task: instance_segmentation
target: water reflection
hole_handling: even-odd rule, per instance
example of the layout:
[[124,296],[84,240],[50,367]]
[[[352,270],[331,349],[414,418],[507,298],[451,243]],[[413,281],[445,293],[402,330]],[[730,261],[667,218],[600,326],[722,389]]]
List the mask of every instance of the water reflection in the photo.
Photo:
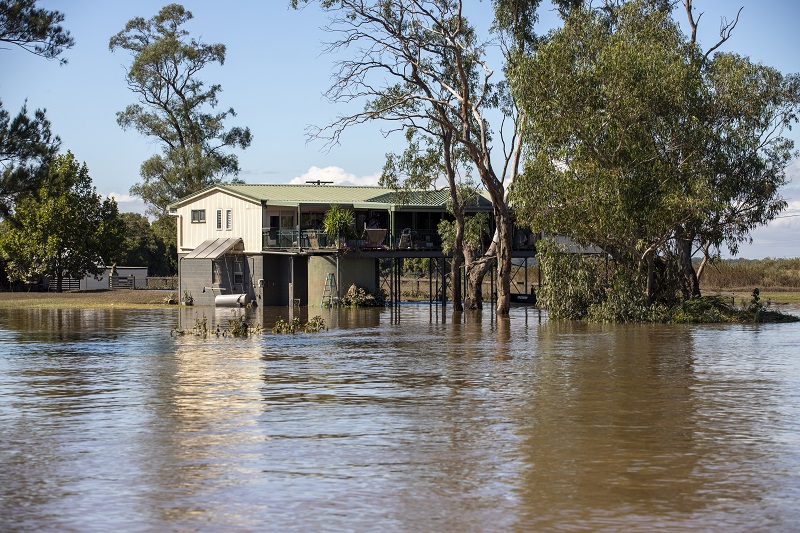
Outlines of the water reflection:
[[[288,309],[220,310],[200,307],[153,311],[0,311],[0,478],[0,530],[355,530],[527,531],[532,530],[788,530],[800,520],[795,504],[800,494],[800,365],[794,355],[800,334],[798,325],[701,327],[588,325],[549,321],[541,311],[519,307],[506,319],[426,305],[379,310],[294,309],[301,322],[321,315],[330,328],[318,334],[271,335],[274,321],[289,318]],[[168,335],[171,329],[190,329],[199,318],[212,326],[243,315],[268,333],[244,339]]]

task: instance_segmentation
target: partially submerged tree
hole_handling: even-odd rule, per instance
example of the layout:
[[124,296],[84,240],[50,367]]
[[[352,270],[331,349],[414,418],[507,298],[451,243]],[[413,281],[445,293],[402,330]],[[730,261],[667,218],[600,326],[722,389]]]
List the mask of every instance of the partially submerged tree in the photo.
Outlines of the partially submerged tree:
[[[330,29],[337,37],[328,49],[350,57],[338,62],[333,83],[327,94],[335,102],[367,101],[363,111],[341,116],[329,126],[312,133],[335,144],[347,127],[375,120],[386,121],[395,125],[393,129],[415,128],[441,140],[451,136],[451,142],[466,154],[494,204],[495,235],[488,256],[497,258],[498,284],[497,314],[505,314],[509,311],[512,237],[511,215],[505,189],[519,170],[520,146],[516,128],[514,102],[503,98],[503,85],[492,83],[494,73],[486,62],[486,42],[482,41],[463,15],[463,2],[459,0],[389,0],[366,2],[359,0],[320,0],[320,5],[331,13]],[[498,21],[497,28],[515,36],[514,47],[519,47],[529,35],[538,1],[508,0],[495,2],[507,17]],[[513,123],[508,144],[501,142],[508,149],[496,168],[492,148],[494,141],[487,117],[500,109]],[[480,280],[489,262],[488,257],[475,272]],[[494,133],[502,135],[506,131],[501,127]]]
[[50,168],[48,183],[34,195],[20,200],[15,209],[15,225],[8,224],[0,239],[2,253],[7,262],[6,267],[10,281],[35,282],[45,275],[55,281],[57,291],[61,292],[63,277],[80,278],[88,274],[97,274],[114,259],[122,237],[123,225],[114,199],[102,199],[93,186],[86,165],[78,163],[70,152],[55,158]]
[[197,75],[205,66],[216,63],[224,64],[226,50],[223,44],[207,44],[188,38],[188,33],[183,27],[193,16],[179,4],[169,4],[148,21],[140,17],[130,20],[124,29],[110,39],[109,50],[121,49],[130,52],[133,58],[126,77],[129,88],[139,97],[139,103],[130,105],[117,115],[117,122],[124,129],[132,128],[159,141],[162,152],[145,161],[139,170],[144,181],[131,187],[131,192],[145,200],[154,215],[165,215],[169,203],[239,173],[238,157],[226,150],[236,148],[247,149],[252,138],[249,128],[234,127],[226,130],[223,122],[236,114],[232,108],[221,112],[215,111],[221,86],[217,84],[206,87]]
[[[406,133],[409,145],[402,155],[388,154],[380,184],[396,189],[401,204],[405,196],[412,190],[428,190],[435,189],[437,179],[442,175],[446,177],[450,194],[448,209],[455,219],[453,224],[448,227],[448,242],[443,248],[444,254],[452,254],[451,269],[451,281],[453,306],[455,311],[463,311],[461,268],[470,268],[475,256],[470,254],[468,261],[464,251],[465,214],[468,203],[474,199],[476,193],[475,186],[468,181],[470,173],[469,160],[458,145],[454,145],[452,132],[448,130],[436,130],[436,122],[432,121],[433,134],[417,135],[417,130],[410,128]],[[470,309],[474,300],[473,291],[467,290],[466,305]],[[480,306],[480,301],[475,305]]]
[[[677,270],[665,290],[679,290],[685,299],[700,293],[692,262],[693,246],[707,251],[726,242],[733,252],[755,226],[768,222],[786,205],[777,190],[784,181],[784,170],[791,157],[791,142],[781,134],[795,120],[799,100],[796,76],[784,77],[772,69],[735,55],[703,53],[692,38],[685,37],[672,16],[670,3],[657,0],[638,0],[608,4],[596,9],[587,2],[564,11],[564,27],[552,32],[534,55],[519,61],[511,75],[515,93],[526,114],[529,154],[524,178],[515,182],[515,207],[535,229],[568,235],[580,243],[599,246],[614,258],[618,268],[640,273],[642,288],[651,302],[656,294],[658,265],[672,264]],[[723,25],[722,39],[728,39],[733,24]]]

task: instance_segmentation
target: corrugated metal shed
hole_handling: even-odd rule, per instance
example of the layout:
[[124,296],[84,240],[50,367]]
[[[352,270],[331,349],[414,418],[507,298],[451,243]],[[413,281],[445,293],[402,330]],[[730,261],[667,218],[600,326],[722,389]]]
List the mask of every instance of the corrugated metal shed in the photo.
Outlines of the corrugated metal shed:
[[242,238],[219,238],[206,240],[185,256],[185,259],[210,259],[214,260],[218,259],[230,251],[233,250],[241,252],[244,250],[244,244]]

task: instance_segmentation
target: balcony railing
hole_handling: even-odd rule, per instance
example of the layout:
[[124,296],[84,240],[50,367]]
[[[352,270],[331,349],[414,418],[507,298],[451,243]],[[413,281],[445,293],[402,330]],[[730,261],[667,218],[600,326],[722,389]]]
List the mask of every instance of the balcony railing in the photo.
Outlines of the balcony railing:
[[[441,246],[438,234],[435,230],[404,230],[394,235],[389,234],[388,230],[382,229],[365,229],[358,238],[341,239],[339,246],[343,249],[357,249],[361,250],[380,249],[440,250]],[[337,249],[337,243],[330,240],[322,230],[299,230],[264,228],[262,232],[262,246],[263,250],[276,249]]]
[[[365,229],[358,238],[341,239],[340,249],[374,250],[379,249],[425,251],[436,251],[441,250],[441,238],[436,230],[415,230],[407,228],[393,235],[384,229]],[[337,249],[337,243],[330,240],[322,230],[298,230],[266,228],[262,230],[262,246],[263,250],[292,249]],[[535,251],[534,243],[538,235],[533,235],[527,230],[516,230],[513,239],[513,251]]]

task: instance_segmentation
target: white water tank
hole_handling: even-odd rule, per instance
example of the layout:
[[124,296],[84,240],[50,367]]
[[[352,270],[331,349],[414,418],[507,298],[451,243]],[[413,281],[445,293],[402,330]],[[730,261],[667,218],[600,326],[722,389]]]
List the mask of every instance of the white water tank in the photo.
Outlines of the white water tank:
[[232,294],[228,295],[219,295],[215,297],[215,307],[244,307],[248,304],[250,300],[250,296],[247,294]]

